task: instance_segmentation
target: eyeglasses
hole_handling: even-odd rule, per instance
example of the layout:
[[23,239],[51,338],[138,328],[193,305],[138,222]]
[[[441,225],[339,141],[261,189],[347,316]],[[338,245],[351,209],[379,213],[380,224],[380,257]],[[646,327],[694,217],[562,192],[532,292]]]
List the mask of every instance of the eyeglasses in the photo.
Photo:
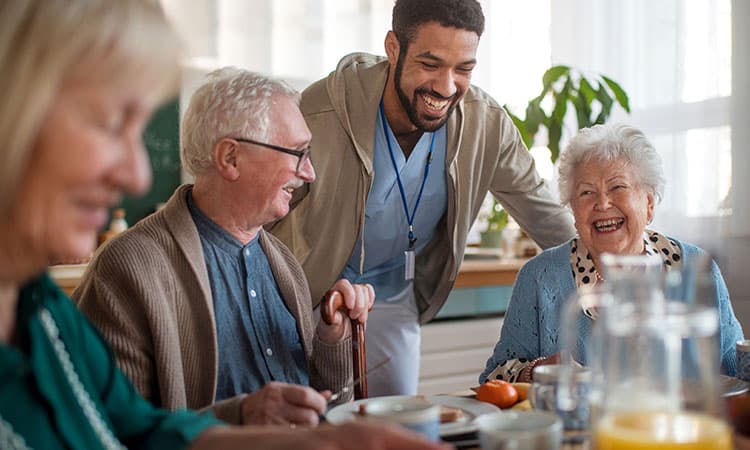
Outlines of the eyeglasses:
[[298,162],[296,168],[296,173],[300,174],[306,162],[310,160],[310,148],[309,146],[301,150],[297,150],[284,147],[243,138],[231,138],[237,141],[256,145],[268,148],[277,151],[299,157],[298,158]]

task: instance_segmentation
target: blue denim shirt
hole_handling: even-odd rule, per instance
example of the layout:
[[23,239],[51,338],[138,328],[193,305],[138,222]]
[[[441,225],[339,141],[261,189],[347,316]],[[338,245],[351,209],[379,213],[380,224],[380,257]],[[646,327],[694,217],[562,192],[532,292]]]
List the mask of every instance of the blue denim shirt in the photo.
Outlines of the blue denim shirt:
[[216,401],[232,397],[239,394],[254,392],[270,381],[278,381],[309,385],[309,380],[305,355],[295,319],[282,299],[267,258],[257,237],[244,246],[230,234],[202,213],[193,202],[191,192],[187,193],[188,208],[199,232],[212,293],[216,322],[218,346],[218,369]]

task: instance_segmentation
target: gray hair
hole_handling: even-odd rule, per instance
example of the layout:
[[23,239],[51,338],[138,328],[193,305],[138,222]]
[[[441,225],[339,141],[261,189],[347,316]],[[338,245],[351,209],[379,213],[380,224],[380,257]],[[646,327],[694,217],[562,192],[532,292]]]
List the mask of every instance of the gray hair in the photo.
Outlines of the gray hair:
[[640,130],[632,126],[624,124],[604,124],[582,129],[576,136],[571,139],[560,158],[558,171],[559,175],[558,184],[562,203],[567,206],[570,202],[575,188],[574,179],[576,169],[582,164],[592,160],[611,161],[624,160],[633,168],[640,185],[653,195],[657,203],[662,199],[665,183],[661,158],[651,143]]
[[195,91],[191,99],[187,110],[182,121],[181,132],[181,158],[183,167],[194,176],[206,172],[213,164],[213,148],[220,139],[228,137],[241,137],[264,141],[268,139],[270,105],[273,98],[279,95],[290,98],[299,104],[300,94],[286,83],[257,73],[233,67],[226,67],[212,72],[207,76],[208,81]]
[[96,78],[105,80],[126,81],[134,77],[145,77],[153,81],[144,96],[159,101],[176,93],[179,69],[178,58],[179,41],[167,23],[157,3],[152,0],[97,0],[75,1],[51,0],[0,1],[0,77],[3,89],[3,100],[0,104],[0,138],[3,144],[0,153],[0,216],[4,216],[14,206],[21,179],[30,164],[33,145],[49,109],[65,83]]

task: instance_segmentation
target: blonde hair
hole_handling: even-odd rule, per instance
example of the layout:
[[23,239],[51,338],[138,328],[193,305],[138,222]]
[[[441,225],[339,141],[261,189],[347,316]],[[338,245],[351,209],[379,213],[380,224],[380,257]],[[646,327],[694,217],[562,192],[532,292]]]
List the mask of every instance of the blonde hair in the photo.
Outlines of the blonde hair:
[[31,152],[38,132],[53,101],[64,84],[77,78],[96,76],[100,79],[126,80],[146,73],[158,81],[147,94],[159,101],[176,92],[178,70],[177,59],[178,41],[155,0],[12,0],[0,2],[0,84],[3,88],[4,98],[0,105],[0,138],[2,145],[0,152],[0,215],[5,215],[13,206],[20,180],[31,161]]
[[269,114],[272,98],[279,96],[287,97],[299,104],[300,94],[284,81],[271,78],[261,74],[233,67],[224,67],[208,74],[206,82],[196,90],[191,99],[182,121],[181,132],[181,159],[183,167],[194,176],[206,172],[213,164],[213,147],[221,138],[250,138],[262,141],[267,140],[269,132]]

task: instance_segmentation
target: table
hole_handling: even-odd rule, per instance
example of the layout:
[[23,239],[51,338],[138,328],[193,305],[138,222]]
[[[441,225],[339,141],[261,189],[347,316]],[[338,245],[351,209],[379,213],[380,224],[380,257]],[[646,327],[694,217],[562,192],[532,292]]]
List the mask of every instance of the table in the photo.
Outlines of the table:
[[[584,443],[568,444],[564,444],[561,446],[561,450],[590,450],[591,448],[590,443],[587,439]],[[447,394],[446,395],[470,398],[474,398],[475,394],[472,390],[465,390]],[[482,450],[477,446],[457,446],[457,450]],[[567,437],[571,437],[575,436],[575,433],[569,433],[565,432]],[[544,450],[543,448],[538,450]]]
[[471,259],[467,257],[462,264],[454,285],[454,288],[478,287],[500,285],[512,285],[516,278],[518,271],[528,260],[527,258],[502,258],[480,259]]
[[[564,444],[561,446],[561,450],[591,450],[591,447],[588,442],[581,444]],[[483,450],[479,447],[464,447],[463,450]],[[458,450],[462,450],[462,448],[458,447]],[[538,450],[544,450],[543,448]]]

